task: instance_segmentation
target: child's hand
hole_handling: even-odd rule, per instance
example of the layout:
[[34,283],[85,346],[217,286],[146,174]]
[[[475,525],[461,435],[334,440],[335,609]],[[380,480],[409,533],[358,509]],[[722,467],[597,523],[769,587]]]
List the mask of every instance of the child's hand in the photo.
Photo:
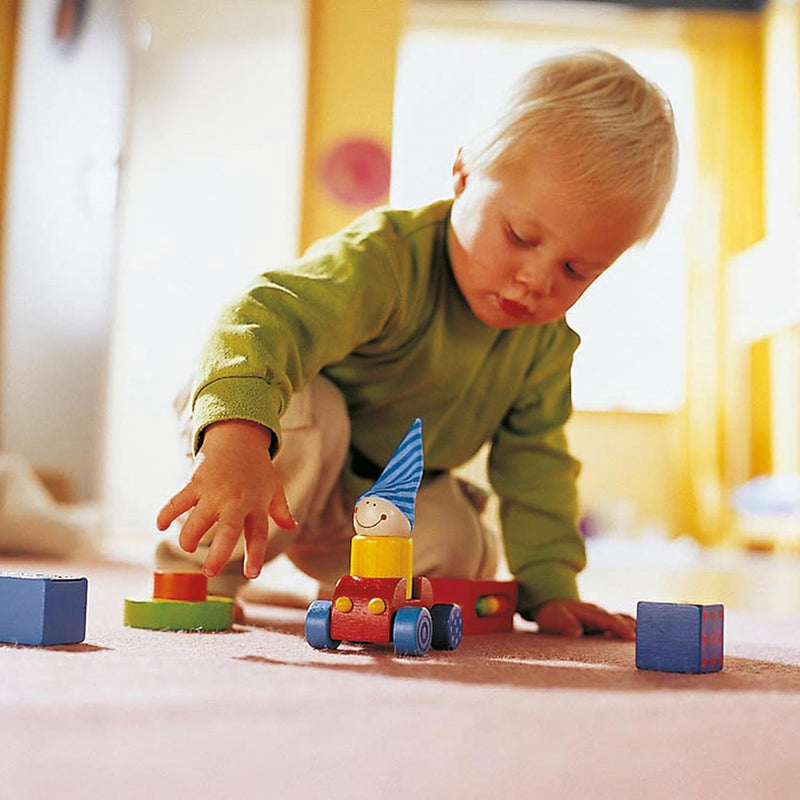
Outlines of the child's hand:
[[625,640],[635,641],[635,618],[625,614],[612,614],[595,605],[569,599],[548,601],[535,610],[533,618],[537,623],[541,632],[563,635],[569,637],[579,637],[585,634],[594,634],[601,633],[607,636],[615,636]]
[[289,508],[280,479],[276,473],[269,456],[271,432],[258,424],[242,420],[231,420],[213,424],[206,429],[202,447],[195,460],[193,474],[188,482],[160,511],[157,518],[158,529],[164,531],[182,513],[192,510],[179,535],[180,546],[187,552],[194,552],[201,538],[214,526],[214,538],[203,566],[203,572],[209,577],[215,577],[229,560],[240,536],[244,534],[246,553],[243,573],[249,578],[258,577],[264,562],[268,536],[268,517],[272,518],[281,528],[292,530],[298,525]]

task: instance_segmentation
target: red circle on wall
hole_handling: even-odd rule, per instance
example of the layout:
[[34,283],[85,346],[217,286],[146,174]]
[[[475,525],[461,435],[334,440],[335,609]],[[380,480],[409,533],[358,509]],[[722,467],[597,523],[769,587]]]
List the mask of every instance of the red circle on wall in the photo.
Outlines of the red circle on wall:
[[351,138],[336,145],[323,157],[320,167],[322,182],[325,187],[338,201],[348,205],[370,205],[386,199],[389,191],[391,166],[390,155],[387,148],[378,142],[368,138]]

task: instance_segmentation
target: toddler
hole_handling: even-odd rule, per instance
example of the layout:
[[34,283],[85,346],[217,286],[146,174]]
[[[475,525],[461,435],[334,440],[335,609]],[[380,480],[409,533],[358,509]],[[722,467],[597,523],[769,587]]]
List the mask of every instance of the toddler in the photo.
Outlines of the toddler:
[[[525,73],[495,124],[459,150],[453,165],[454,196],[414,210],[379,209],[366,214],[337,234],[314,245],[297,262],[265,272],[222,314],[205,347],[191,399],[193,470],[187,484],[161,509],[156,523],[162,531],[183,516],[178,539],[160,544],[156,563],[165,569],[201,565],[217,592],[233,595],[280,552],[326,587],[348,572],[353,503],[374,481],[415,417],[423,419],[425,471],[417,498],[414,534],[414,572],[432,577],[494,577],[501,548],[519,585],[518,612],[547,632],[575,636],[591,631],[633,639],[634,620],[580,600],[575,578],[585,564],[585,548],[577,527],[576,462],[569,454],[563,429],[571,413],[570,368],[579,339],[565,321],[565,312],[629,247],[648,238],[657,227],[674,185],[678,146],[670,104],[664,95],[623,60],[604,51],[594,50],[549,58]],[[489,443],[488,476],[499,501],[500,537],[482,519],[472,498],[450,472],[471,457]]]

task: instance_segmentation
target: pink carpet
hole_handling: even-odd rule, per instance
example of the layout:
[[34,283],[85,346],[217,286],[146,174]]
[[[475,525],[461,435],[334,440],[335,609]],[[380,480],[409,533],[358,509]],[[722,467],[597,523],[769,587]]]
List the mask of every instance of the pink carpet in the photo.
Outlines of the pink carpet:
[[84,644],[50,648],[0,646],[0,798],[283,798],[590,798],[796,798],[800,784],[800,621],[726,609],[726,667],[721,673],[697,676],[636,671],[633,644],[594,638],[575,642],[540,635],[527,625],[510,634],[470,637],[453,653],[434,652],[424,659],[397,659],[390,650],[342,645],[336,652],[315,652],[303,641],[303,611],[249,604],[249,624],[221,634],[162,633],[124,628],[121,622],[123,597],[149,595],[150,571],[140,566],[31,563],[5,559],[0,569],[84,575],[89,578],[88,632]]

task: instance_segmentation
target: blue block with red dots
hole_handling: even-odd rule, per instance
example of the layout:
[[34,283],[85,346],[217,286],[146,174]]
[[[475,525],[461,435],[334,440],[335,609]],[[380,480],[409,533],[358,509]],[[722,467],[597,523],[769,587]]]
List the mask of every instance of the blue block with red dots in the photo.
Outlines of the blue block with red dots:
[[637,606],[636,635],[636,667],[642,669],[684,673],[704,673],[720,671],[723,667],[724,609],[721,604],[707,605],[640,601]]
[[81,643],[85,637],[88,582],[86,578],[24,573],[0,573],[0,642],[28,645],[49,646]]

